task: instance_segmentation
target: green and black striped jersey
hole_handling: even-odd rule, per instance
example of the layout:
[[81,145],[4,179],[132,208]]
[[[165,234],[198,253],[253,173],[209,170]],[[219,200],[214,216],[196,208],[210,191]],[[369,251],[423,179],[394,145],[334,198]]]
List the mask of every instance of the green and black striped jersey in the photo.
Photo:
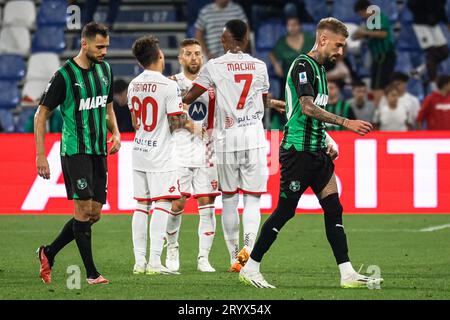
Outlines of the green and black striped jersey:
[[113,77],[111,69],[108,63],[104,62],[92,65],[91,69],[84,69],[77,65],[73,59],[69,59],[55,74],[49,84],[41,100],[40,104],[45,106],[52,110],[59,105],[63,119],[63,123],[61,145],[61,156],[78,154],[107,155],[106,140],[107,136],[106,117],[107,104],[113,101],[113,94],[112,89]]
[[288,73],[285,90],[286,104],[286,113],[288,121],[285,127],[284,136],[282,143],[283,148],[288,149],[293,146],[298,151],[316,151],[326,147],[325,140],[325,125],[323,122],[310,117],[303,114],[301,105],[299,99],[302,96],[310,96],[314,98],[314,104],[323,108],[327,105],[328,99],[328,91],[326,73],[325,68],[308,55],[301,54],[292,64]]

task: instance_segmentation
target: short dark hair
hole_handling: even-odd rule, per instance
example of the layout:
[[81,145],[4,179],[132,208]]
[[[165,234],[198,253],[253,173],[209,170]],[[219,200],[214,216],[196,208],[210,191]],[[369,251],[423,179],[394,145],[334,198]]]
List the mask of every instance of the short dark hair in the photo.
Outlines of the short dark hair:
[[361,80],[358,79],[358,80],[353,81],[352,86],[352,88],[362,87],[366,87],[367,86],[365,82]]
[[113,93],[115,94],[119,94],[128,89],[128,84],[125,80],[121,79],[115,79],[113,85]]
[[436,84],[438,89],[440,90],[443,89],[444,86],[450,82],[450,75],[445,74],[443,75],[439,75],[436,80]]
[[88,38],[90,39],[94,38],[98,34],[102,36],[103,37],[107,37],[109,33],[108,28],[108,27],[103,24],[99,23],[92,21],[94,22],[90,22],[83,27],[81,35],[82,38]]
[[388,85],[387,85],[384,90],[384,94],[387,95],[391,92],[393,91],[397,91],[398,93],[398,89],[396,85],[392,83]]
[[358,0],[354,5],[353,10],[354,8],[354,12],[364,11],[367,10],[368,7],[371,6],[371,2],[367,0]]
[[408,82],[409,80],[409,76],[404,73],[400,72],[395,72],[391,75],[390,80],[392,82],[397,81]]
[[238,19],[234,19],[229,21],[225,24],[226,29],[230,32],[234,40],[241,42],[243,41],[247,33],[247,24],[243,21]]
[[197,39],[193,38],[187,38],[183,40],[180,44],[180,48],[183,48],[187,46],[194,45],[201,45],[200,43]]
[[328,30],[334,32],[334,33],[343,35],[346,39],[349,36],[347,28],[344,23],[343,23],[337,19],[332,17],[327,17],[329,18],[324,18],[320,20],[317,26],[317,31],[326,30]]
[[137,39],[132,46],[132,50],[133,54],[139,63],[145,68],[146,68],[150,65],[155,62],[159,59],[159,41],[156,37],[152,36],[144,36]]

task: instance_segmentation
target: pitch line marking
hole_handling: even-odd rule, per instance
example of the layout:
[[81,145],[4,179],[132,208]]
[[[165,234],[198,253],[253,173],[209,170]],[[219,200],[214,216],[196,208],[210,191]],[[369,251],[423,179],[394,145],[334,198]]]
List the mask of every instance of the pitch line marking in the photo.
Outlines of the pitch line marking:
[[446,224],[442,225],[431,227],[420,229],[420,232],[431,232],[444,229],[446,228],[450,228],[450,224]]

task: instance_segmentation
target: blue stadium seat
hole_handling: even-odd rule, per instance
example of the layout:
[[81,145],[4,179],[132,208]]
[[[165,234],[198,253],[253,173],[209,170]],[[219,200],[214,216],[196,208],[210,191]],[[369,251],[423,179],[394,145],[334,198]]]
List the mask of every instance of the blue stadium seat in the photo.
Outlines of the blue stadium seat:
[[18,55],[2,54],[0,56],[0,80],[19,81],[23,78],[25,74],[26,66],[24,61],[22,57]]
[[[114,34],[110,35],[110,49],[115,50],[129,50],[132,46],[134,42],[140,35]],[[178,46],[177,40],[175,36],[171,35],[165,35],[159,36],[158,34],[158,38],[160,42],[160,46],[163,48],[177,48]]]
[[359,16],[353,11],[353,6],[355,2],[355,0],[334,0],[333,5],[332,12],[332,16],[344,22],[348,22],[359,23],[361,20]]
[[35,113],[37,109],[38,108],[26,107],[28,108],[23,108],[18,115],[15,121],[14,127],[14,131],[17,132],[25,132],[25,126],[26,124],[29,120]]
[[277,20],[272,20],[262,24],[257,31],[256,40],[256,46],[257,50],[263,50],[272,49],[275,45],[279,38],[286,34],[286,30],[284,26],[281,21]]
[[413,20],[413,16],[411,12],[407,6],[405,4],[398,14],[399,14],[399,19],[401,23],[405,24],[411,24]]
[[270,50],[261,50],[257,52],[256,57],[266,63],[268,69],[268,73],[270,78],[276,75],[275,74],[275,73],[271,62],[269,58],[269,56]]
[[408,82],[407,87],[407,91],[414,95],[421,101],[423,100],[424,96],[424,90],[422,82],[419,80],[414,79],[410,79]]
[[[120,10],[114,23],[160,23],[177,22],[177,15],[175,9],[142,9],[138,10]],[[99,9],[95,15],[94,19],[99,22],[105,22],[107,17],[107,9]]]
[[326,17],[330,16],[330,12],[327,5],[326,1],[308,0],[304,0],[305,6],[308,12],[315,21],[318,21],[323,18]]
[[302,23],[302,31],[304,32],[308,32],[315,35],[316,31],[316,24],[314,23]]
[[20,92],[19,90],[16,82],[8,81],[0,81],[0,109],[10,109],[14,108],[19,104],[20,100]]
[[438,73],[441,74],[450,74],[450,58],[445,59],[447,60],[442,61],[440,65],[439,64]]
[[193,25],[188,26],[186,35],[188,39],[189,38],[195,38],[195,33],[196,31],[194,23]]
[[284,95],[283,97],[279,97],[280,93],[280,80],[276,77],[271,77],[270,80],[270,85],[269,92],[273,97],[278,98],[284,100]]
[[411,24],[402,24],[400,34],[397,41],[397,46],[398,50],[407,51],[421,51],[421,49],[414,31]]
[[394,71],[399,72],[401,72],[407,74],[413,69],[413,65],[411,61],[411,57],[409,52],[407,51],[397,51],[397,55],[396,64]]
[[13,115],[9,109],[0,109],[0,124],[4,131],[5,132],[14,132],[15,130],[14,116]]
[[111,64],[111,68],[112,68],[114,72],[114,76],[118,78],[123,77],[134,77],[140,74],[140,73],[144,70],[137,65],[139,64],[133,63],[116,63],[112,62]]
[[371,0],[371,3],[380,7],[382,13],[383,12],[391,21],[395,21],[397,20],[399,15],[398,12],[397,5],[396,1],[390,0]]
[[35,33],[32,43],[32,53],[41,52],[49,52],[62,53],[65,48],[65,43],[64,30],[62,27],[48,26],[44,26],[38,28]]
[[67,10],[67,0],[42,0],[37,16],[37,24],[40,26],[47,26],[51,25],[55,26],[63,26],[66,24]]

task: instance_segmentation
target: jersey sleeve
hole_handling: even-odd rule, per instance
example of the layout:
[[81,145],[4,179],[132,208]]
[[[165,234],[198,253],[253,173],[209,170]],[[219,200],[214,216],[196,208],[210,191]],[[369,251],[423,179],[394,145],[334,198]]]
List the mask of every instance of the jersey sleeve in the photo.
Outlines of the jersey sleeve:
[[307,96],[315,97],[314,89],[313,84],[314,80],[314,73],[311,66],[309,62],[303,60],[296,62],[296,65],[292,68],[291,73],[291,77],[293,81],[298,97]]
[[134,84],[130,83],[128,87],[127,94],[127,104],[130,111],[133,112],[134,110],[133,105],[131,99],[132,101],[132,87],[133,89],[132,85]]
[[181,96],[181,91],[176,82],[172,81],[171,81],[167,90],[166,101],[166,111],[167,115],[171,116],[178,115],[183,113],[183,106]]
[[264,95],[268,94],[270,86],[269,77],[267,67],[268,66],[264,65],[263,78],[264,76],[263,83],[263,92],[262,90],[263,95]]
[[61,73],[57,71],[52,78],[49,83],[40,100],[39,105],[43,105],[47,107],[51,110],[53,110],[61,104],[63,103],[66,97],[66,86],[64,78]]
[[208,62],[203,67],[199,73],[198,77],[194,80],[193,85],[199,86],[205,90],[208,90],[208,88],[213,86],[214,82],[213,81],[211,70],[211,64],[212,63]]

